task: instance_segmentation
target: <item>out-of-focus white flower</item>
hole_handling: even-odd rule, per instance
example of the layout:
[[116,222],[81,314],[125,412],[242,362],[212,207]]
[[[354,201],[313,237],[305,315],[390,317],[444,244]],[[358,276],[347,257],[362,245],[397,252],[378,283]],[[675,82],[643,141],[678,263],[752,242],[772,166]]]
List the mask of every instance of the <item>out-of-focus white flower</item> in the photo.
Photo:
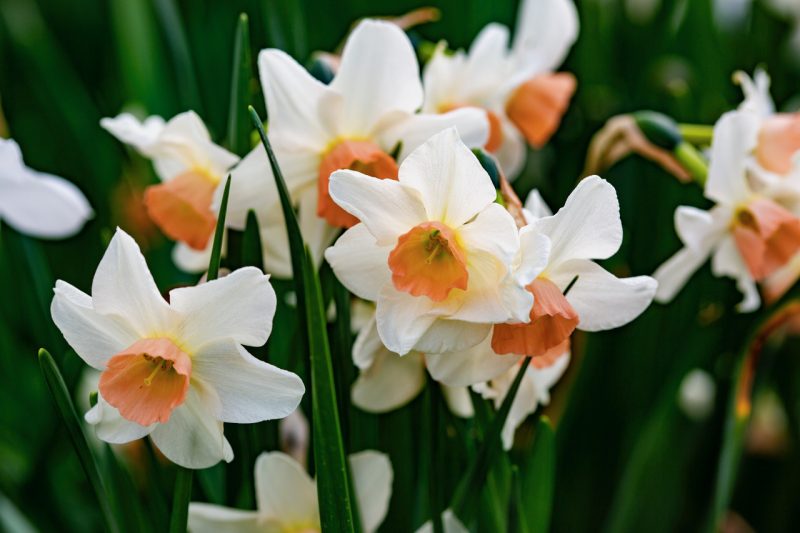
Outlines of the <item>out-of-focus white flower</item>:
[[705,371],[701,369],[695,369],[686,374],[681,382],[679,390],[678,403],[682,411],[691,419],[699,421],[707,419],[713,410],[716,387],[714,382],[710,375]]
[[[264,531],[278,533],[298,532],[309,533],[321,531],[316,483],[296,461],[281,452],[262,453],[255,463],[255,478],[257,511],[238,510],[205,503],[191,503],[189,507],[188,529],[194,533],[247,532]],[[393,475],[391,464],[386,455],[375,451],[364,451],[350,455],[349,460],[362,529],[366,533],[373,533],[384,520],[390,500]]]
[[526,152],[525,141],[536,148],[544,145],[557,128],[575,90],[576,82],[573,74],[553,72],[563,61],[578,35],[578,15],[572,0],[526,0],[521,3],[515,35],[509,49],[509,28],[495,23],[487,25],[474,40],[468,52],[458,51],[453,54],[447,52],[443,43],[437,49],[424,71],[425,101],[423,111],[438,113],[466,107],[478,107],[486,112],[491,128],[485,148],[497,156],[506,175],[513,179],[523,167]]
[[191,272],[202,272],[208,263],[217,218],[214,205],[214,195],[220,196],[224,185],[224,178],[230,168],[238,162],[239,158],[213,142],[202,120],[193,111],[178,114],[166,123],[161,117],[152,116],[141,122],[129,113],[124,113],[114,118],[101,119],[101,125],[119,140],[133,147],[141,154],[151,160],[162,183],[147,188],[144,195],[144,204],[149,216],[167,236],[178,242],[173,257],[178,267]]
[[234,455],[223,433],[223,422],[246,423],[285,417],[296,408],[305,390],[302,381],[295,375],[254,358],[241,345],[263,346],[270,333],[277,301],[267,277],[255,268],[242,268],[225,277],[193,287],[172,289],[168,303],[162,298],[135,241],[118,229],[96,271],[90,296],[62,280],[57,282],[51,308],[52,318],[71,347],[88,364],[101,372],[98,403],[86,415],[86,421],[95,426],[99,438],[110,443],[125,443],[148,435],[168,459],[187,468],[206,468],[223,459],[230,462]]
[[[450,509],[446,509],[441,515],[442,527],[445,533],[468,533],[469,531]],[[418,533],[434,533],[434,528],[432,522],[428,521],[415,532]]]
[[518,280],[534,295],[534,302],[529,312],[529,321],[494,325],[491,346],[495,353],[534,356],[534,365],[543,366],[550,364],[565,351],[564,343],[576,328],[586,331],[599,331],[619,327],[635,319],[650,305],[656,290],[656,281],[647,276],[618,278],[598,265],[593,260],[610,258],[622,244],[622,228],[617,197],[613,186],[602,178],[591,176],[582,180],[568,198],[564,206],[555,215],[536,217],[550,212],[536,192],[528,198],[525,211],[530,223],[520,230],[520,251],[516,273]]
[[533,298],[511,275],[511,263],[517,256],[519,241],[514,220],[496,201],[496,192],[490,179],[474,155],[459,139],[454,127],[436,135],[413,152],[401,165],[398,180],[378,180],[351,170],[336,171],[330,178],[330,195],[337,204],[362,222],[347,231],[325,255],[337,276],[347,288],[357,296],[377,303],[376,318],[380,338],[390,351],[403,355],[413,350],[429,353],[464,350],[483,341],[494,323],[509,321],[526,322]]
[[[301,231],[314,259],[321,259],[322,253],[343,227],[352,227],[358,220],[332,201],[328,188],[330,174],[339,169],[355,169],[375,178],[395,180],[398,172],[397,163],[432,135],[446,128],[455,126],[466,143],[472,146],[481,146],[487,138],[488,126],[485,115],[477,109],[463,109],[442,115],[417,113],[424,99],[416,56],[408,38],[395,24],[365,19],[354,29],[346,42],[337,73],[329,85],[322,84],[283,51],[268,48],[260,53],[258,63],[269,116],[268,135],[294,203],[298,206]],[[248,210],[255,210],[264,229],[265,268],[278,277],[290,276],[287,240],[277,193],[265,151],[257,146],[234,171],[228,215],[232,227],[243,227]]]
[[86,199],[76,186],[62,178],[30,169],[24,164],[19,145],[13,140],[0,139],[0,218],[16,230],[33,237],[55,239],[68,237],[77,233],[92,216],[93,212]]
[[[557,355],[552,364],[539,368],[532,366],[528,367],[512,404],[501,434],[504,449],[508,450],[512,447],[515,431],[525,420],[529,415],[535,412],[539,405],[547,405],[550,401],[550,390],[566,371],[570,358],[570,354],[568,350]],[[519,370],[517,364],[501,375],[486,383],[475,385],[473,389],[482,394],[484,398],[492,400],[497,408],[502,404]]]
[[800,249],[800,220],[781,203],[785,189],[768,180],[756,161],[762,162],[762,157],[758,155],[759,146],[764,140],[763,117],[753,109],[766,109],[764,98],[758,100],[747,98],[743,110],[728,112],[715,124],[708,176],[704,191],[705,196],[717,204],[709,211],[685,206],[678,207],[675,214],[676,230],[685,247],[657,269],[654,277],[660,282],[656,298],[660,302],[669,302],[696,270],[711,256],[711,268],[715,275],[733,277],[744,298],[738,307],[741,312],[753,311],[759,307],[761,301],[755,283],[777,272],[789,262]]

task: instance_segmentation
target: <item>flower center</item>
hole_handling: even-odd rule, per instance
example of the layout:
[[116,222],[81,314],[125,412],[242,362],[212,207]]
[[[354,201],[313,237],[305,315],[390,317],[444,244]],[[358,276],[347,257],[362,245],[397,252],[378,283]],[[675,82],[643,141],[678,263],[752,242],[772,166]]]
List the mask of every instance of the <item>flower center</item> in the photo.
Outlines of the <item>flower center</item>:
[[735,213],[732,230],[737,247],[752,277],[758,281],[772,274],[789,262],[800,249],[800,220],[787,210],[773,201],[765,198],[757,198]]
[[[548,360],[552,363],[560,353],[553,352],[565,349],[564,345],[580,321],[577,313],[557,286],[550,280],[540,277],[535,280],[525,288],[534,295],[534,304],[530,313],[530,324],[496,324],[493,329],[492,348],[496,354],[530,355],[534,357],[534,366],[543,366]],[[542,359],[536,363],[536,358]]]
[[99,392],[109,404],[117,408],[123,417],[144,426],[148,426],[156,422],[164,423],[168,421],[172,411],[184,401],[189,388],[191,369],[191,360],[189,355],[181,350],[173,341],[165,338],[139,340],[128,348],[115,355],[108,361],[106,369],[101,376],[99,384]]
[[417,296],[426,296],[435,301],[444,301],[452,289],[466,290],[468,279],[465,254],[453,230],[440,222],[423,222],[399,237],[396,247],[389,253],[388,263],[392,273],[392,280],[396,289]]
[[333,226],[345,228],[351,227],[359,222],[357,218],[344,210],[333,201],[329,193],[329,177],[334,171],[342,169],[351,169],[381,179],[397,179],[398,173],[398,167],[393,158],[386,153],[374,142],[367,140],[357,140],[347,139],[338,143],[325,153],[319,166],[318,183],[318,195],[317,214]]
[[506,103],[506,113],[509,118],[526,138],[529,144],[535,147],[542,147],[557,129],[563,115],[566,111],[570,100],[576,88],[576,81],[573,75],[566,73],[554,73],[536,76],[520,85]]
[[144,195],[144,204],[149,216],[167,236],[174,240],[180,241],[197,250],[205,249],[216,225],[216,217],[211,208],[212,200],[219,181],[217,178],[202,170],[194,169],[183,173],[166,182],[148,187]]

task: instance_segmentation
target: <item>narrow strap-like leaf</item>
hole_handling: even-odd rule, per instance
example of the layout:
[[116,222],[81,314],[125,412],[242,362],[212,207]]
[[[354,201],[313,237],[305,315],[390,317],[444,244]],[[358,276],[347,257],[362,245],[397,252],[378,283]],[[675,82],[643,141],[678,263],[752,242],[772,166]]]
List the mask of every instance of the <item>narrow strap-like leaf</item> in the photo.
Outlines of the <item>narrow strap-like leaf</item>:
[[182,467],[177,467],[175,482],[175,487],[173,497],[173,503],[172,512],[170,520],[170,533],[184,533],[187,531],[188,511],[189,503],[191,499],[193,475],[193,470]]
[[87,441],[65,383],[57,366],[49,352],[44,349],[40,349],[38,355],[39,362],[47,385],[51,393],[60,415],[66,426],[74,448],[97,499],[107,530],[114,533],[120,531],[112,513],[103,483],[99,473],[98,463]]
[[530,362],[532,357],[526,356],[520,365],[514,380],[499,409],[494,417],[481,447],[459,483],[452,498],[450,507],[457,516],[463,517],[466,511],[471,513],[482,489],[490,466],[494,461],[498,453],[502,453],[501,438],[501,433],[514,399]]
[[520,521],[528,532],[550,531],[550,523],[554,494],[555,472],[555,433],[548,417],[542,416],[537,423],[536,436],[531,452],[527,457],[519,473],[519,500],[517,504]]
[[317,471],[317,486],[321,521],[324,531],[349,532],[355,531],[353,502],[351,496],[347,466],[340,426],[334,379],[326,326],[326,317],[322,302],[322,294],[319,279],[314,269],[310,254],[307,247],[303,271],[306,301],[308,343],[310,352],[311,370],[311,394],[313,414],[313,447],[315,463]]
[[229,194],[231,179],[230,174],[226,181],[216,226],[209,265],[207,273],[207,279],[209,282],[218,278],[221,258],[221,250],[224,233]]
[[186,34],[180,16],[179,12],[174,0],[155,0],[154,5],[158,17],[163,29],[164,35],[173,58],[174,67],[176,71],[178,85],[183,107],[187,107],[203,114],[202,106],[197,79]]
[[233,68],[231,86],[230,103],[228,115],[228,130],[227,143],[229,150],[243,157],[250,149],[250,122],[248,118],[248,109],[250,102],[250,84],[252,77],[251,55],[248,18],[247,14],[242,13],[239,17],[236,31],[233,58]]
[[263,254],[259,224],[255,212],[251,210],[248,212],[245,229],[242,235],[241,244],[241,259],[242,265],[249,266],[255,266],[263,270]]

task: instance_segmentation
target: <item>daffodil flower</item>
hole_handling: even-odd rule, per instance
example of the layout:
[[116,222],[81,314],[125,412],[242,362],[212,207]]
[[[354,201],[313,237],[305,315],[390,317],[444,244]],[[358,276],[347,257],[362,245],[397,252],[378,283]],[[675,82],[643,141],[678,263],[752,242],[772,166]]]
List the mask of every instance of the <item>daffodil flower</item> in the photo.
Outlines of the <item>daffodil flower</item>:
[[709,173],[704,192],[705,196],[717,204],[708,211],[686,206],[679,207],[675,214],[675,226],[684,247],[660,267],[653,276],[660,282],[656,298],[660,302],[669,302],[696,270],[711,256],[711,271],[717,276],[733,277],[744,297],[738,307],[743,313],[759,308],[760,299],[756,283],[780,271],[800,250],[800,220],[781,203],[781,193],[760,181],[754,154],[759,141],[761,117],[747,109],[727,113],[715,125],[710,157]]
[[285,417],[296,408],[305,390],[302,381],[295,375],[258,360],[241,346],[263,346],[269,336],[276,305],[276,297],[266,275],[251,267],[238,270],[225,277],[193,287],[173,289],[169,295],[169,303],[162,298],[135,241],[118,229],[95,273],[91,297],[64,281],[57,281],[51,308],[52,318],[71,347],[89,365],[101,372],[98,402],[86,415],[86,421],[95,426],[99,438],[110,443],[125,443],[148,435],[168,459],[187,468],[206,468],[223,459],[230,462],[234,455],[223,433],[223,422],[246,423]]
[[141,154],[151,160],[162,183],[148,187],[144,195],[144,204],[149,216],[166,235],[179,243],[174,252],[174,260],[179,267],[190,272],[202,271],[208,263],[217,218],[214,198],[221,195],[226,174],[240,159],[213,142],[202,120],[192,110],[177,115],[165,123],[161,117],[152,116],[141,122],[130,114],[124,113],[114,118],[103,118],[100,124],[119,140],[133,147]]
[[[285,533],[317,533],[321,531],[316,481],[310,477],[294,459],[280,451],[260,454],[255,465],[255,478],[257,510],[253,511],[238,510],[205,503],[190,503],[188,529],[194,533],[218,533],[227,531]],[[373,533],[384,520],[389,504],[393,474],[391,463],[385,454],[369,450],[349,455],[349,461],[362,529],[366,533]]]
[[[341,230],[356,224],[357,219],[334,202],[328,191],[329,176],[337,169],[354,169],[378,179],[396,180],[398,171],[398,162],[433,134],[455,125],[466,142],[474,147],[485,143],[488,130],[486,117],[478,110],[461,110],[442,115],[416,113],[422,104],[423,93],[416,56],[408,37],[396,26],[387,22],[365,20],[354,29],[346,42],[338,71],[329,85],[322,84],[282,50],[268,49],[260,53],[258,63],[269,116],[268,134],[292,198],[299,208],[299,225],[314,258],[319,259]],[[255,210],[265,231],[265,270],[283,278],[292,274],[285,250],[287,240],[276,189],[265,151],[259,146],[234,170],[228,218],[232,227],[244,227],[248,210]]]
[[519,248],[518,232],[511,214],[495,202],[496,192],[490,178],[471,151],[461,141],[452,127],[434,136],[405,159],[399,169],[398,180],[378,180],[353,170],[339,170],[330,177],[330,194],[335,203],[362,222],[345,232],[325,254],[336,275],[349,290],[359,297],[376,303],[376,321],[380,338],[390,351],[403,355],[413,350],[425,353],[438,353],[469,348],[484,339],[494,323],[509,321],[525,322],[533,297],[519,285],[510,268]]
[[14,140],[0,139],[0,218],[12,227],[20,232],[34,237],[55,239],[68,237],[78,232],[93,215],[92,210],[84,196],[76,186],[62,178],[30,169],[24,164],[20,148]]
[[[617,278],[592,260],[610,258],[622,244],[622,229],[616,192],[611,184],[596,175],[582,180],[568,198],[565,204],[555,215],[536,218],[520,230],[520,254],[517,277],[535,297],[529,320],[518,324],[498,324],[494,326],[491,345],[496,354],[533,355],[534,365],[545,366],[552,363],[558,355],[564,353],[563,344],[575,330],[598,331],[619,327],[635,319],[650,305],[658,285],[652,277],[644,276]],[[546,215],[549,211],[536,193],[526,203],[527,215]]]
[[485,110],[490,124],[490,133],[484,148],[496,155],[507,176],[512,179],[521,171],[525,158],[525,140],[533,147],[542,147],[556,130],[576,88],[576,80],[572,74],[553,72],[563,61],[578,35],[578,15],[572,0],[524,0],[521,4],[515,36],[509,49],[509,28],[496,23],[488,24],[476,38],[467,53],[460,50],[450,55],[441,44],[424,70],[425,103],[422,110],[432,114],[467,107],[476,107]]

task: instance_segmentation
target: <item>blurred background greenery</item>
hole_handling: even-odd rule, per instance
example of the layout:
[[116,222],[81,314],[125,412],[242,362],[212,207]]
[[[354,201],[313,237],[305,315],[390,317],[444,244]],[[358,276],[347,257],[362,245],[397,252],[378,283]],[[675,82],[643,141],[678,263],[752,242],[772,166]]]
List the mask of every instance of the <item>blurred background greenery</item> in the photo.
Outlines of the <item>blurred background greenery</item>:
[[[415,38],[446,39],[452,48],[465,47],[490,20],[513,26],[518,1],[320,0],[0,0],[0,132],[17,140],[30,167],[64,176],[80,186],[97,212],[94,220],[78,236],[63,242],[39,243],[2,226],[0,251],[0,529],[23,532],[28,526],[45,531],[88,531],[100,529],[99,512],[37,368],[35,349],[46,344],[56,355],[71,389],[76,391],[83,365],[48,320],[53,280],[63,278],[86,291],[113,226],[122,225],[142,243],[161,288],[194,281],[170,264],[170,243],[146,223],[131,197],[156,178],[147,163],[126,150],[99,127],[99,120],[125,108],[168,117],[190,108],[199,112],[218,141],[226,134],[235,27],[240,12],[249,14],[252,50],[278,46],[305,63],[313,50],[335,50],[356,18],[399,14],[426,4],[440,8],[442,20],[412,30]],[[555,502],[551,528],[555,531],[693,531],[707,519],[719,452],[733,357],[741,348],[754,320],[732,311],[739,297],[731,280],[712,278],[706,265],[669,307],[655,305],[630,326],[616,331],[576,337],[570,371],[556,388],[547,412],[557,427]],[[741,100],[730,74],[764,65],[773,79],[773,95],[780,108],[791,108],[800,76],[800,53],[792,45],[794,23],[759,0],[577,0],[582,32],[563,69],[577,74],[580,89],[551,145],[530,155],[527,169],[515,184],[521,197],[536,186],[553,208],[561,205],[581,174],[589,139],[611,116],[640,109],[659,110],[683,122],[710,124]],[[797,344],[789,341],[767,350],[758,373],[759,389],[770,398],[782,432],[765,446],[751,426],[731,508],[757,531],[791,531],[800,518],[800,363]],[[383,531],[410,531],[427,517],[427,478],[437,472],[444,480],[438,489],[449,495],[470,453],[459,436],[471,426],[441,411],[443,445],[428,469],[426,436],[418,423],[430,398],[423,396],[402,410],[380,417],[350,410],[347,430],[350,449],[377,448],[390,452],[394,463],[414,466],[396,470],[394,496]],[[625,231],[623,250],[605,265],[618,274],[649,274],[680,246],[671,224],[676,205],[707,205],[697,185],[682,185],[653,164],[631,157],[603,174],[618,188]],[[150,529],[152,517],[167,512],[171,473],[147,466],[151,451],[137,450],[132,479],[123,473],[119,486],[135,491],[145,476],[151,493],[140,494],[145,516],[136,518],[142,529]],[[195,498],[252,506],[252,494],[238,489],[253,476],[245,454],[230,465],[212,470],[195,488]],[[706,420],[693,421],[677,407],[680,380],[694,367],[708,371],[718,384],[714,412]],[[290,326],[275,329],[267,357],[288,358],[296,345]],[[524,462],[531,430],[522,430],[513,457]],[[227,480],[223,494],[208,494],[212,476]],[[263,114],[263,101],[254,80],[252,101]],[[277,319],[291,323],[292,309],[282,305]],[[262,427],[265,442],[274,442],[275,426]],[[227,431],[236,445],[237,429]]]

